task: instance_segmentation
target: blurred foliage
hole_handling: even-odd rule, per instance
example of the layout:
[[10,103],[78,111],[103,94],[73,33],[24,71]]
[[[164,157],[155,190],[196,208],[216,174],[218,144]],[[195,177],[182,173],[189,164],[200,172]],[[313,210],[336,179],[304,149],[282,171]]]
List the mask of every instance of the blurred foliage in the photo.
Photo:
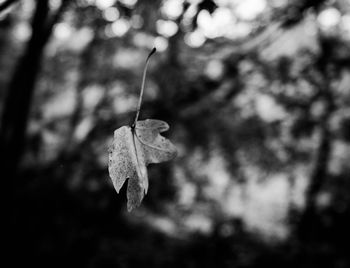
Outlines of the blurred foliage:
[[[12,242],[17,255],[13,262],[59,267],[74,265],[81,267],[249,267],[346,267],[350,265],[345,238],[349,233],[350,159],[350,67],[350,6],[347,0],[330,1],[228,1],[220,0],[182,1],[92,0],[58,1],[48,1],[47,15],[59,14],[39,59],[41,63],[28,113],[24,111],[25,125],[25,139],[18,152],[18,165],[13,176],[2,176],[13,181],[13,191],[11,224],[14,229]],[[108,148],[116,128],[132,122],[136,106],[144,61],[154,44],[159,49],[150,65],[141,118],[155,118],[168,122],[171,128],[168,134],[179,150],[179,157],[174,161],[149,168],[150,188],[142,206],[131,214],[126,213],[126,192],[116,195],[107,172]],[[0,107],[4,118],[11,81],[36,30],[31,20],[40,1],[18,1],[0,15]],[[17,114],[24,109],[20,104],[12,107]],[[19,97],[25,89],[19,88]],[[67,1],[67,7],[59,9]]]

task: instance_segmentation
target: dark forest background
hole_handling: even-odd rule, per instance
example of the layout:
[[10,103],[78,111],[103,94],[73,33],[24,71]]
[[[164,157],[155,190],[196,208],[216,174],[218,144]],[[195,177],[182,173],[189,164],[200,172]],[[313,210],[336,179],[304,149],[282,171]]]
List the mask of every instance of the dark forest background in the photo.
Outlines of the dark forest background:
[[[282,1],[248,0],[243,1],[187,0],[97,0],[0,0],[0,159],[4,192],[10,192],[10,248],[13,255],[8,255],[12,268],[21,264],[51,267],[173,267],[334,267],[341,268],[350,267],[349,254],[350,151],[350,5],[348,0],[321,1],[309,0]],[[133,121],[145,58],[154,45],[159,50],[151,60],[140,119],[153,118],[167,121],[171,128],[166,134],[178,148],[179,156],[173,161],[149,167],[150,189],[141,207],[127,214],[125,189],[117,196],[108,175],[108,149],[115,129]]]

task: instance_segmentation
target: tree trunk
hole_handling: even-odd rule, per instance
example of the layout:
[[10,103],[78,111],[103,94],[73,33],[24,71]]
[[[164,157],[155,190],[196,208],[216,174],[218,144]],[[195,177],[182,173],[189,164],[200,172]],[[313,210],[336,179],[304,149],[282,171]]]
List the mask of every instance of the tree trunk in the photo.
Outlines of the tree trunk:
[[8,86],[7,93],[7,97],[5,101],[2,116],[0,135],[0,160],[4,168],[3,172],[7,175],[8,179],[12,180],[15,175],[25,144],[25,137],[32,98],[35,89],[35,85],[40,69],[40,65],[45,46],[47,43],[52,32],[53,27],[62,12],[67,1],[63,1],[61,8],[50,19],[49,12],[48,0],[37,0],[32,22],[32,35],[26,47],[23,55],[18,62]]
[[301,216],[299,224],[299,235],[301,239],[313,239],[315,232],[317,232],[318,219],[317,206],[317,198],[322,189],[327,177],[327,167],[330,159],[331,149],[331,137],[330,132],[328,128],[325,124],[321,126],[319,147],[316,153],[317,153],[313,171],[310,178],[310,183],[306,193],[305,208]]
[[317,236],[317,228],[320,222],[317,211],[317,200],[318,196],[322,190],[328,176],[328,165],[331,157],[332,147],[332,135],[329,126],[329,121],[335,109],[334,97],[332,93],[332,89],[329,81],[331,78],[327,73],[327,68],[323,69],[323,67],[327,65],[321,62],[325,86],[321,92],[325,106],[325,110],[322,117],[320,119],[320,136],[318,148],[316,153],[314,166],[310,178],[310,183],[306,192],[305,208],[300,218],[298,229],[299,237],[303,240],[314,239],[315,233]]

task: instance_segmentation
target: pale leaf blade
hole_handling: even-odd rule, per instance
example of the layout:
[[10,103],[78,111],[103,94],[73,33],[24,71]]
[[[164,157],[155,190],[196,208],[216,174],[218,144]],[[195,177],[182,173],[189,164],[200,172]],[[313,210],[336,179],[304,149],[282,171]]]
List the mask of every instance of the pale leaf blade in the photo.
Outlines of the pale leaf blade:
[[139,174],[138,178],[142,185],[145,193],[146,194],[148,190],[148,175],[146,165],[147,167],[146,161],[145,150],[144,152],[143,146],[137,138],[135,134],[134,133],[133,139],[134,137],[135,151],[138,163],[138,168]]
[[176,147],[167,139],[159,134],[169,129],[169,126],[166,122],[158,120],[149,119],[147,120],[137,122],[135,131],[136,137],[142,145],[144,152],[144,156],[146,165],[152,163],[159,163],[163,162],[168,161],[176,157],[177,153]]
[[169,126],[165,121],[154,119],[145,119],[147,120],[137,121],[136,128],[141,130],[144,129],[153,130],[155,129],[159,131],[160,133],[169,130]]
[[132,133],[130,127],[123,126],[114,132],[114,137],[113,142],[109,150],[109,164],[108,168],[110,177],[118,194],[127,178],[138,178],[137,165],[137,160],[135,154],[133,153],[134,149],[133,148]]
[[167,139],[159,134],[169,129],[169,125],[165,122],[160,120],[147,119],[147,120],[137,122],[134,130],[128,126],[123,126],[115,131],[114,136],[113,143],[109,150],[109,173],[115,188],[118,193],[128,178],[127,197],[127,207],[129,211],[139,206],[148,190],[149,184],[147,170],[146,166],[151,163],[158,163],[170,160],[176,157],[177,153],[176,147]]
[[142,181],[135,179],[129,179],[128,181],[127,196],[127,200],[128,200],[127,204],[127,208],[129,212],[133,209],[139,206],[141,203],[145,194],[144,192],[144,188],[142,182]]

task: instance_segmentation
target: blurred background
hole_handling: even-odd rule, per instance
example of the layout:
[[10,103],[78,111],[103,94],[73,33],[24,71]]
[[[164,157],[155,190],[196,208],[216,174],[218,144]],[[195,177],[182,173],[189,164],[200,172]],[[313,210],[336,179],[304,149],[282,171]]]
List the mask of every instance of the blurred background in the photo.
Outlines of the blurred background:
[[[19,264],[53,267],[203,267],[350,267],[348,239],[350,220],[350,4],[348,0],[102,0],[1,0],[0,5],[0,156],[4,189],[11,189],[11,249],[17,254],[11,260],[13,267]],[[160,119],[169,123],[170,129],[165,135],[177,146],[179,154],[174,161],[149,166],[150,189],[141,206],[127,214],[125,189],[117,196],[108,174],[108,150],[115,129],[131,123],[134,117],[145,59],[154,45],[158,51],[151,59],[140,118]]]

